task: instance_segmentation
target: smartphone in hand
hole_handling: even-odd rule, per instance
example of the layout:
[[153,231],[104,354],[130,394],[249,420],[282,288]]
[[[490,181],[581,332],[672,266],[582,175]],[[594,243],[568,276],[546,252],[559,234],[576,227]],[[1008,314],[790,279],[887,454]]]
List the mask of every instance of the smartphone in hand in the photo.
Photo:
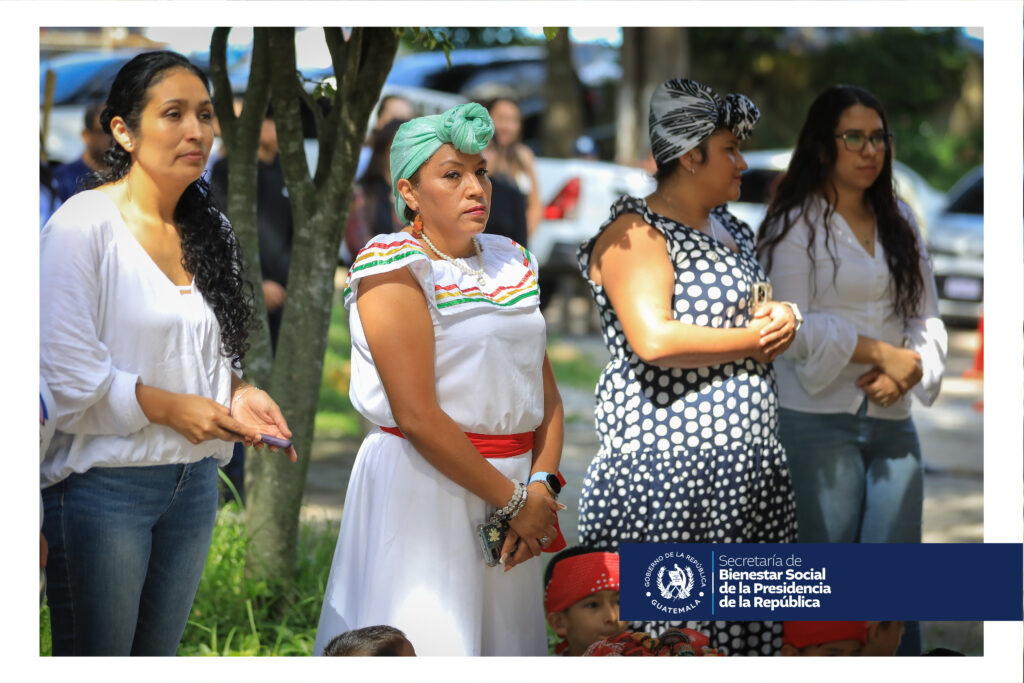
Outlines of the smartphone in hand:
[[286,449],[292,446],[292,442],[289,440],[272,436],[267,434],[261,434],[262,442],[270,446],[278,447],[284,449]]

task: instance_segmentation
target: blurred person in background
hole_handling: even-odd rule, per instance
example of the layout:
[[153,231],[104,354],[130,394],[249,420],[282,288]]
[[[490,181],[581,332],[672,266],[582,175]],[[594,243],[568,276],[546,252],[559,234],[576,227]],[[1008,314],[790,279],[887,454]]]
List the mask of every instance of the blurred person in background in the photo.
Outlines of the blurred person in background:
[[380,100],[377,107],[373,129],[361,148],[355,178],[361,178],[365,172],[376,147],[375,140],[379,132],[393,120],[407,121],[415,117],[416,113],[412,103],[401,95],[385,95]]
[[[522,118],[518,104],[510,98],[499,97],[492,100],[486,107],[494,123],[495,133],[490,144],[483,152],[492,180],[502,179],[513,186],[522,197],[525,210],[526,240],[515,240],[525,245],[541,221],[542,211],[533,151],[521,142]],[[504,205],[500,204],[502,197],[497,197],[492,215],[496,217],[504,211],[518,211],[518,201],[510,201]],[[488,225],[488,230],[493,232],[501,227]]]
[[84,126],[81,134],[84,145],[84,150],[80,158],[72,162],[58,166],[52,172],[60,200],[65,201],[82,188],[84,182],[89,175],[104,168],[105,164],[104,157],[112,142],[112,136],[103,130],[100,124],[100,114],[105,103],[97,102],[87,106],[84,116]]
[[[791,347],[777,362],[782,442],[789,457],[801,543],[920,543],[924,492],[921,449],[911,412],[911,391],[927,407],[937,399],[945,366],[948,336],[939,316],[935,282],[913,213],[894,193],[892,170],[892,137],[883,106],[871,92],[855,86],[839,85],[822,92],[810,107],[787,170],[774,195],[760,229],[758,255],[772,279],[776,296],[798,303],[806,318]],[[907,622],[898,655],[919,655],[922,649],[918,622]]]
[[[257,151],[257,214],[260,263],[262,274],[262,287],[266,305],[273,353],[276,349],[285,303],[293,235],[293,216],[279,158],[278,142],[272,110],[269,105],[261,127]],[[210,187],[217,205],[223,209],[227,209],[229,158],[225,156],[214,164],[210,179]]]
[[393,119],[374,134],[373,139],[372,154],[364,172],[358,179],[354,188],[353,202],[345,234],[345,246],[350,254],[356,254],[371,236],[379,234],[388,234],[400,231],[404,226],[395,212],[395,202],[389,169],[391,144],[398,129],[406,119]]

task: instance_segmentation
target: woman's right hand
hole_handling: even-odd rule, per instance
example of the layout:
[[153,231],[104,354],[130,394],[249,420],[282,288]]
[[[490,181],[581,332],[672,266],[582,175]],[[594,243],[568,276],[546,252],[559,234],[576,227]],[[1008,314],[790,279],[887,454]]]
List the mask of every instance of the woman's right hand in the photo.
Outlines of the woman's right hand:
[[190,394],[176,394],[177,398],[173,400],[175,409],[169,412],[167,425],[187,438],[191,443],[196,444],[213,439],[228,441],[243,441],[246,446],[252,446],[259,437],[260,433],[258,429],[246,425],[231,417],[228,408],[209,398]]
[[213,438],[231,442],[241,441],[250,447],[259,439],[260,433],[258,429],[246,425],[231,417],[228,407],[208,398],[191,394],[176,393],[140,384],[136,388],[136,394],[141,408],[150,422],[164,425],[181,434],[195,445]]
[[[519,541],[519,552],[505,559],[506,570],[518,563],[541,553],[542,549],[539,539],[545,536],[549,539],[553,539],[558,535],[554,525],[557,519],[558,504],[546,491],[542,493],[533,486],[528,492],[526,502],[522,510],[508,522]],[[502,551],[503,558],[514,546],[513,533],[509,533]],[[530,553],[523,556],[522,551],[524,544]]]
[[920,362],[920,354],[912,350],[894,346],[888,344],[883,352],[879,366],[883,372],[894,380],[900,388],[900,392],[905,394],[923,378],[923,372]]

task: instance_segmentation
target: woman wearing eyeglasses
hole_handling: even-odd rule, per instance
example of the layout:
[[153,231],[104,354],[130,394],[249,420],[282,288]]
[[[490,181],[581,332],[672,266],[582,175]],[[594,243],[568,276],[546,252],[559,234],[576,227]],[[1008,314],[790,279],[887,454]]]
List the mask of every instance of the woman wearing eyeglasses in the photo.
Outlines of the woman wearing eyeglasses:
[[[822,93],[810,107],[788,169],[779,185],[760,230],[758,254],[774,286],[774,298],[796,302],[805,317],[792,345],[775,363],[779,390],[781,438],[789,459],[795,495],[799,542],[921,542],[923,483],[920,445],[910,413],[912,392],[927,406],[937,398],[945,363],[947,335],[939,316],[933,275],[913,214],[894,194],[892,175],[892,139],[881,103],[868,91],[854,86],[835,86]],[[919,633],[910,627],[903,640],[907,650],[920,652]]]

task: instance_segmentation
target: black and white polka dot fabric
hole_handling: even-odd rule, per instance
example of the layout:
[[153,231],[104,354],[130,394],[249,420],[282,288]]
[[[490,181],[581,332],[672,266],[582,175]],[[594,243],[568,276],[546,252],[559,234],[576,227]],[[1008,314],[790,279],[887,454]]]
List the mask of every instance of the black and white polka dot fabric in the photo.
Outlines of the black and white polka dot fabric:
[[[749,358],[697,369],[662,368],[645,363],[630,349],[618,318],[602,287],[589,281],[590,256],[596,236],[579,248],[577,259],[599,309],[604,339],[612,357],[597,383],[595,416],[601,448],[587,470],[580,502],[579,534],[581,542],[614,552],[620,543],[665,542],[795,542],[796,522],[790,478],[778,434],[776,389],[773,368]],[[737,254],[710,236],[652,212],[642,198],[622,197],[615,203],[602,230],[621,215],[635,213],[664,235],[676,275],[672,303],[675,318],[684,323],[717,328],[746,327],[753,316],[748,307],[752,283],[768,279],[755,257],[752,231],[721,206],[711,214],[719,229],[728,229],[739,249]],[[725,648],[730,654],[771,655],[781,649],[781,623],[700,622],[687,625],[710,634],[713,646]],[[657,635],[668,623],[648,623],[635,625]]]

